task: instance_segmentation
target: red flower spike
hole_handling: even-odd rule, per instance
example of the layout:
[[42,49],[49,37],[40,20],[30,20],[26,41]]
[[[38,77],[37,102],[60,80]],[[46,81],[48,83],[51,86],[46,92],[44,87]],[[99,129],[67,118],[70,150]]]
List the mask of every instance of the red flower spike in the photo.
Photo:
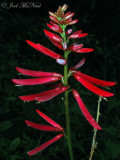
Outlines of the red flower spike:
[[95,128],[99,130],[101,130],[102,129],[94,119],[89,112],[85,106],[80,96],[79,97],[79,93],[74,89],[72,91],[75,99],[76,99],[79,106],[83,114],[90,124]]
[[83,44],[76,45],[78,44],[75,43],[73,44],[69,47],[69,50],[74,51],[79,49],[83,47]]
[[20,99],[24,101],[31,101],[36,100],[36,97],[39,98],[37,97],[41,98],[41,102],[47,101],[50,100],[61,93],[66,91],[68,88],[66,87],[57,87],[57,88],[43,92],[31,95],[21,96],[19,96]]
[[74,73],[73,75],[75,78],[77,80],[85,87],[92,92],[100,96],[107,97],[114,96],[114,94],[103,90],[95,86],[88,81],[87,81],[79,75]]
[[[77,34],[74,33],[72,34],[67,38],[71,39],[72,38],[73,39],[80,38],[84,37],[88,35],[88,33],[75,33]],[[81,29],[81,31],[82,31],[82,30]]]
[[32,150],[27,153],[29,156],[34,155],[39,152],[41,151],[56,141],[63,137],[63,134],[60,134],[56,136],[52,139],[38,147]]
[[[86,80],[90,82],[91,83],[96,84],[94,85],[105,86],[113,86],[117,83],[115,82],[113,82],[101,80],[90,76],[82,73],[78,71],[74,72],[76,73]],[[74,69],[75,69],[75,68],[74,67]]]
[[46,30],[44,30],[46,36],[53,40],[58,42],[61,43],[63,41],[62,38],[55,34]]
[[41,96],[35,97],[35,100],[39,101],[37,102],[42,102],[47,101],[53,98],[61,93],[65,92],[68,88],[69,87],[60,87],[56,88],[52,90],[49,92],[50,91],[43,92],[43,95],[41,92]]
[[56,76],[52,77],[47,77],[43,78],[29,79],[12,79],[12,82],[19,85],[33,85],[44,84],[49,82],[53,82],[57,81],[61,79],[60,77],[54,77]]
[[72,29],[70,29],[66,31],[65,34],[68,35],[72,33]]
[[74,12],[72,13],[71,13],[68,15],[63,17],[66,19],[72,18],[74,16]]
[[64,131],[64,129],[58,124],[50,118],[40,111],[36,109],[36,112],[45,120],[49,123],[60,131]]
[[78,19],[74,20],[73,20],[66,25],[72,25],[77,23],[78,21]]
[[52,72],[54,73],[40,71],[36,71],[24,69],[17,67],[16,66],[16,70],[24,75],[26,75],[36,77],[46,77],[55,76],[62,77],[64,76],[58,73],[56,73]]
[[[80,68],[85,62],[85,58],[83,59],[76,65],[69,70],[76,70]],[[77,71],[74,72],[77,73]],[[78,72],[79,72],[79,71],[78,70]]]
[[46,131],[56,131],[57,132],[61,130],[57,130],[59,129],[52,126],[49,126],[36,123],[28,121],[29,120],[25,120],[25,123],[29,126],[36,129]]
[[45,47],[40,44],[36,44],[28,40],[26,40],[29,45],[41,52],[48,56],[52,57],[54,59],[58,59],[61,58],[59,59],[64,58],[62,56]]
[[91,48],[80,48],[82,49],[74,50],[74,52],[78,53],[82,53],[91,52],[95,50]]
[[54,22],[58,24],[60,23],[58,19],[53,16],[49,16],[50,19]]

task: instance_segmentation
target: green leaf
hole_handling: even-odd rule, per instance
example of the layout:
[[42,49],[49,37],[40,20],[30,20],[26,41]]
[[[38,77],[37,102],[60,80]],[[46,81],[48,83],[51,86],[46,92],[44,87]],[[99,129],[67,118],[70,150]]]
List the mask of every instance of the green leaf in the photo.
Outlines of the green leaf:
[[20,137],[16,138],[12,141],[10,145],[10,149],[14,151],[15,150],[17,149],[20,144]]
[[9,121],[3,121],[0,125],[0,132],[3,132],[10,128],[12,125],[13,124]]

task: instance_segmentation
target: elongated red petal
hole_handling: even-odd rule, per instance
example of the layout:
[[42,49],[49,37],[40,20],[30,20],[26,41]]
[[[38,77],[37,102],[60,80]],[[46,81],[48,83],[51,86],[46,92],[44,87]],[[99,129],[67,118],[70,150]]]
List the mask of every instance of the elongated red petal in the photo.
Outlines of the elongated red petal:
[[48,131],[57,131],[55,132],[61,131],[56,128],[52,126],[49,126],[36,123],[28,121],[29,120],[25,120],[25,123],[29,126],[39,130]]
[[20,85],[31,85],[44,84],[50,82],[52,82],[57,81],[61,79],[60,77],[56,77],[55,76],[51,77],[40,78],[32,79],[12,79],[13,83]]
[[63,33],[63,32],[62,28],[59,28],[61,27],[56,24],[55,23],[53,27],[52,25],[47,23],[47,26],[52,30],[59,33]]
[[74,52],[79,53],[91,52],[95,49],[89,48],[80,48],[82,49],[74,50]]
[[[76,70],[79,68],[85,63],[85,58],[82,59],[78,64],[71,68],[70,70]],[[77,71],[75,71],[77,73]],[[78,72],[79,72],[79,71]]]
[[85,87],[89,90],[96,94],[100,96],[107,97],[114,96],[114,94],[103,90],[95,86],[88,81],[87,81],[79,75],[78,75],[74,73],[73,75],[75,78],[77,80]]
[[57,15],[54,13],[50,11],[49,10],[49,14],[52,16],[56,17],[57,19]]
[[43,103],[43,101],[47,101],[53,98],[63,92],[67,90],[67,87],[57,87],[57,88],[43,92],[31,95],[21,96],[19,96],[20,99],[24,101],[30,101],[37,100],[34,98],[38,97],[41,97],[42,101]]
[[101,80],[90,76],[82,73],[78,71],[75,72],[80,75],[81,77],[82,75],[82,79],[83,78],[91,83],[96,84],[94,85],[105,86],[113,86],[117,83],[115,82],[113,82]]
[[52,39],[49,38],[49,39],[54,45],[58,47],[58,48],[63,50],[63,47],[61,43],[57,42]]
[[71,34],[68,38],[70,39],[70,38],[74,39],[84,37],[88,35],[88,33],[82,33],[74,34],[75,33]]
[[79,93],[74,89],[72,91],[75,99],[76,99],[81,110],[83,114],[90,124],[95,128],[99,130],[101,130],[102,129],[94,119],[89,112],[85,106],[80,96],[79,97]]
[[69,47],[69,50],[74,51],[79,49],[83,47],[83,44],[79,44],[79,45],[75,43],[73,44]]
[[61,37],[53,33],[46,30],[44,30],[45,33],[47,37],[49,37],[51,39],[60,43],[63,41]]
[[49,16],[49,18],[53,21],[58,24],[60,23],[58,19],[57,18],[53,16]]
[[29,156],[34,155],[39,152],[41,151],[56,141],[63,137],[63,134],[60,134],[56,136],[52,139],[38,147],[32,150],[27,153]]
[[62,77],[62,75],[58,73],[54,73],[53,71],[53,73],[40,71],[36,71],[24,69],[17,67],[16,66],[16,70],[21,73],[25,75],[36,77],[44,77],[57,76]]
[[75,13],[74,12],[72,13],[71,13],[68,15],[63,17],[66,19],[72,18],[73,17]]
[[36,109],[36,112],[45,120],[53,126],[55,127],[60,131],[64,131],[64,129],[58,124],[50,118],[40,111]]
[[49,92],[50,91],[46,91],[46,92],[47,93],[43,92],[44,94],[40,96],[34,98],[39,102],[42,102],[47,101],[53,98],[61,93],[65,92],[68,88],[66,87],[59,87],[55,89],[54,89]]
[[74,20],[73,20],[66,25],[72,25],[77,23],[78,21],[78,19]]

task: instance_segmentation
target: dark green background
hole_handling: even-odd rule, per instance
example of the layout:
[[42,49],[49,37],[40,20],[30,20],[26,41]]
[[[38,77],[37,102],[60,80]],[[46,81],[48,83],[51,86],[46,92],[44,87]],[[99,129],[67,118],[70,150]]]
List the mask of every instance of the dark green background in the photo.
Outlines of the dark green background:
[[[84,73],[106,80],[118,82],[116,86],[109,90],[115,94],[115,97],[108,98],[108,102],[102,100],[101,107],[101,114],[99,124],[103,129],[102,131],[98,131],[97,138],[98,145],[94,155],[93,160],[120,160],[120,104],[119,85],[120,69],[120,55],[119,51],[120,45],[119,40],[120,34],[120,6],[119,1],[115,0],[107,1],[109,0],[93,0],[65,1],[61,0],[60,3],[56,0],[40,0],[41,8],[11,8],[9,9],[0,7],[0,66],[1,70],[0,79],[1,97],[0,104],[0,160],[53,160],[60,159],[69,160],[69,155],[66,142],[64,138],[34,156],[30,157],[25,153],[55,136],[56,133],[43,132],[27,127],[24,121],[25,119],[44,124],[48,124],[38,116],[34,109],[38,108],[42,111],[64,127],[65,127],[65,116],[64,103],[62,99],[63,95],[62,94],[50,101],[36,105],[36,102],[24,103],[17,97],[20,95],[24,95],[36,93],[48,90],[48,88],[40,85],[34,86],[15,87],[11,80],[13,78],[20,78],[20,77],[15,69],[16,66],[23,68],[29,69],[63,73],[63,66],[58,65],[54,60],[40,53],[31,47],[26,42],[27,39],[37,43],[39,43],[53,50],[58,53],[63,54],[61,50],[59,50],[48,40],[44,34],[43,29],[48,29],[46,24],[49,20],[48,15],[48,11],[56,11],[59,5],[63,5],[65,3],[69,5],[69,9],[67,10],[75,11],[74,19],[80,19],[77,24],[72,26],[74,32],[81,29],[89,34],[86,38],[76,40],[80,43],[84,43],[86,47],[95,48],[94,52],[86,54],[80,54],[72,53],[69,57],[69,65],[72,66],[76,64],[79,60],[85,57],[86,61],[84,65],[80,70]],[[92,139],[93,129],[85,119],[71,93],[70,94],[70,106],[71,128],[72,140],[75,160],[88,160]],[[71,77],[70,81],[71,87],[77,89],[90,112],[96,118],[96,113],[98,96],[95,95],[87,90],[78,82]],[[6,1],[9,7],[10,2]],[[18,3],[16,0],[14,3]]]

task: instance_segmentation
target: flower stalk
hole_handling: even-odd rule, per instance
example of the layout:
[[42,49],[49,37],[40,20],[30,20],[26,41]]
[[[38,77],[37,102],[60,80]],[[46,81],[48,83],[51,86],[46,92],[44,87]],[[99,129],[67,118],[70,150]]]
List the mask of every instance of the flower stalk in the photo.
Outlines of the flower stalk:
[[[93,137],[91,149],[89,160],[93,160],[92,159],[94,153],[94,149],[95,150],[97,146],[96,137],[97,133],[97,129],[94,128],[94,132]],[[100,95],[98,101],[97,113],[96,122],[98,123],[99,122],[100,110],[100,106],[102,99],[102,98]]]

